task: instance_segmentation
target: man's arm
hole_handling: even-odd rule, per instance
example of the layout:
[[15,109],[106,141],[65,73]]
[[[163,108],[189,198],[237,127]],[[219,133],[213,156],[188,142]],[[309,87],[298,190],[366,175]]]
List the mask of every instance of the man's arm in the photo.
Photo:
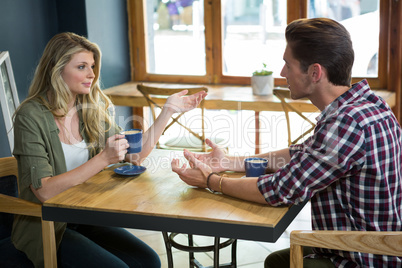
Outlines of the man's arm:
[[266,153],[257,155],[254,156],[257,157],[268,159],[268,164],[267,173],[271,173],[275,172],[279,169],[285,165],[290,162],[291,157],[289,152],[289,148],[285,148],[280,150]]
[[262,204],[267,204],[265,199],[259,190],[257,185],[258,177],[234,178],[227,177],[223,177],[214,174],[210,178],[209,185],[212,190],[221,192],[226,195],[238,198],[244,200],[250,201]]

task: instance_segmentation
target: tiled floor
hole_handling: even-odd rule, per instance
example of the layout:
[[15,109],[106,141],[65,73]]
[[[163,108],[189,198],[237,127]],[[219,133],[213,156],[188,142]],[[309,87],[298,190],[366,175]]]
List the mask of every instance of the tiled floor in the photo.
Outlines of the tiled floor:
[[[245,268],[264,267],[264,261],[267,255],[274,251],[289,247],[289,235],[292,230],[311,230],[310,204],[308,203],[280,238],[274,243],[267,243],[242,240],[238,240],[237,255],[237,259],[238,267]],[[167,268],[167,261],[166,252],[161,232],[128,229],[130,231],[149,245],[159,254],[162,264],[162,268]],[[173,254],[174,268],[184,268],[189,267],[188,260],[188,253],[174,249]],[[203,266],[209,266],[213,264],[213,254],[212,253],[200,253],[196,254],[196,258]],[[200,245],[212,244],[212,237],[195,236],[195,244]],[[220,255],[221,263],[226,263],[230,261],[230,247],[221,250]],[[183,239],[184,242],[185,237],[183,236],[178,239]]]

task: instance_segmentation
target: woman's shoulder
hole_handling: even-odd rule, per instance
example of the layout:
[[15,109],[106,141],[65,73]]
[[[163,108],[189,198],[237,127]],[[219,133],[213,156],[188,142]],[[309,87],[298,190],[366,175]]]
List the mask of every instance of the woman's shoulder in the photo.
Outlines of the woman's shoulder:
[[20,116],[37,117],[43,118],[43,117],[45,113],[50,112],[40,101],[32,99],[22,103],[18,109],[16,113],[16,117]]
[[18,113],[23,113],[21,114],[27,113],[31,113],[37,111],[42,111],[42,107],[45,106],[38,101],[40,100],[32,99],[31,100],[25,101],[21,104],[18,110]]

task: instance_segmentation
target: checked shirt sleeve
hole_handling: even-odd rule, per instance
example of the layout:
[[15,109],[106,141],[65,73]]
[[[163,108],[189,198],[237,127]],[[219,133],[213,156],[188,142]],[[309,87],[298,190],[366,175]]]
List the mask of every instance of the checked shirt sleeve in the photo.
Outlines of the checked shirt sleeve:
[[327,188],[330,184],[335,183],[338,179],[353,175],[360,170],[364,163],[365,153],[365,141],[364,132],[353,117],[349,114],[335,114],[318,123],[315,130],[314,135],[302,144],[290,146],[291,161],[286,165],[273,174],[261,176],[258,181],[258,188],[268,203],[274,206],[284,204],[297,204],[309,199],[317,192]]

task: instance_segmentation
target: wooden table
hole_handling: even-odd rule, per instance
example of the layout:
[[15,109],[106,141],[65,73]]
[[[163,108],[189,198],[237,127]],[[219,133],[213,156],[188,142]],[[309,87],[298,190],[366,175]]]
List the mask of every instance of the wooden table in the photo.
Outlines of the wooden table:
[[[260,153],[259,148],[260,141],[259,124],[260,111],[283,111],[282,106],[279,99],[272,95],[262,96],[253,95],[252,90],[250,86],[222,85],[205,85],[208,89],[208,94],[204,103],[206,109],[245,110],[250,110],[255,111],[255,141],[256,145],[255,152],[256,154]],[[147,101],[137,89],[138,82],[128,82],[102,91],[110,97],[112,101],[115,105],[132,107],[136,108],[149,106]],[[304,112],[317,112],[317,108],[309,101],[299,100],[295,100],[291,103],[297,110]],[[380,90],[375,90],[377,94],[386,100],[390,107],[395,107],[395,92]],[[157,85],[165,87],[183,87],[183,89],[192,85],[153,83],[147,83],[145,84]],[[143,116],[142,111],[137,109],[135,112],[137,116]]]
[[[139,176],[123,176],[115,174],[112,168],[102,171],[84,183],[74,187],[46,201],[43,205],[42,213],[44,220],[97,225],[116,226],[131,228],[224,237],[258,241],[273,242],[277,240],[303,207],[302,205],[275,207],[248,202],[218,194],[213,194],[206,190],[189,186],[180,180],[177,174],[171,171],[171,159],[178,156],[182,157],[182,153],[163,150],[154,150],[143,164],[148,170]],[[240,178],[243,173],[233,173]]]

